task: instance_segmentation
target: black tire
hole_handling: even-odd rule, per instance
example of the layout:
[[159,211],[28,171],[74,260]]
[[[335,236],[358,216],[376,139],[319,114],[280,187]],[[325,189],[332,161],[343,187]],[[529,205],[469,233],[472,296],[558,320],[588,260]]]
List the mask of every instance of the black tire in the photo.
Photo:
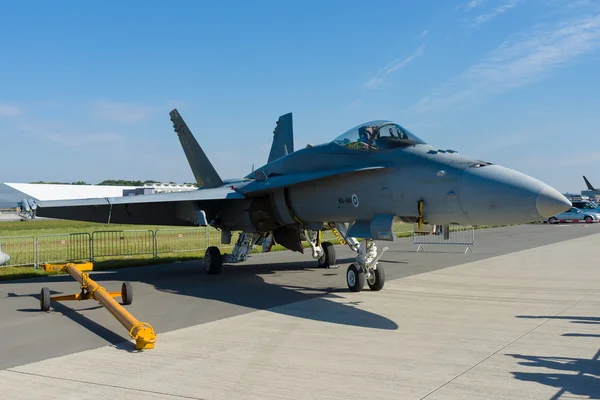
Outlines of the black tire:
[[121,290],[122,304],[125,305],[129,305],[132,303],[133,299],[133,290],[132,286],[130,282],[123,282]]
[[206,273],[210,275],[220,274],[222,267],[222,256],[220,250],[216,246],[212,246],[206,249],[205,256],[205,260],[204,258],[205,263]]
[[551,217],[548,219],[548,223],[553,224],[554,224],[558,223],[558,219],[555,217]]
[[588,215],[589,216],[585,216],[584,219],[584,221],[587,223],[591,223],[593,222],[593,218],[592,217]]
[[337,258],[336,260],[336,255],[335,248],[333,244],[329,242],[324,242],[320,245],[325,253],[318,259],[318,266],[322,268],[328,268],[336,264]]
[[365,279],[365,274],[363,270],[358,265],[353,263],[348,267],[346,275],[347,284],[351,292],[360,292],[364,288],[366,277]]
[[49,311],[50,307],[50,297],[51,299],[49,288],[45,287],[44,286],[41,290],[40,297],[40,309],[43,311]]
[[381,290],[384,286],[385,282],[385,272],[383,266],[379,265],[378,264],[377,269],[373,270],[371,276],[367,279],[367,283],[369,287],[372,291],[377,291]]

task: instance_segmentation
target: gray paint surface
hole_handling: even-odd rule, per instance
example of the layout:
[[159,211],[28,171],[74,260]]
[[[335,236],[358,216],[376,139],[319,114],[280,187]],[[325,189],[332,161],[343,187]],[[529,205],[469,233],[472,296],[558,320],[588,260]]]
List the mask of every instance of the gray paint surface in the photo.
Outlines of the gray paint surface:
[[[343,278],[348,264],[354,260],[354,253],[345,247],[337,246],[339,269],[316,269],[314,260],[308,255],[301,256],[287,252],[253,255],[247,263],[234,266],[225,266],[223,274],[208,277],[198,262],[185,262],[166,265],[93,273],[92,277],[109,291],[120,291],[121,281],[132,281],[134,289],[134,302],[126,308],[138,319],[150,323],[157,332],[159,343],[161,333],[225,318],[314,298],[340,309],[326,315],[337,315],[336,323],[352,326],[366,321],[372,326],[384,329],[393,329],[390,321],[382,317],[323,299],[326,294],[348,291]],[[125,329],[95,301],[54,303],[49,313],[39,311],[38,295],[42,286],[48,286],[53,294],[78,292],[78,285],[69,275],[0,283],[0,368],[1,369],[112,344],[116,345],[128,339]],[[426,253],[417,253],[411,238],[384,244],[391,249],[382,256],[381,264],[385,267],[388,281],[426,272],[598,233],[600,225],[525,225],[476,231],[474,253],[463,254],[464,246],[426,246]],[[297,313],[296,317],[319,320],[324,314]]]

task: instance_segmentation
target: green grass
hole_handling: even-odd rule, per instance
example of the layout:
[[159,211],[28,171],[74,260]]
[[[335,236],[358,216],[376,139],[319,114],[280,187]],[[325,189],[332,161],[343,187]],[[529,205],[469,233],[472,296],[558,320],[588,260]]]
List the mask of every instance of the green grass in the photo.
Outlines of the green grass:
[[[34,220],[26,221],[4,222],[0,224],[0,237],[38,237],[38,250],[41,260],[59,259],[64,256],[59,245],[61,240],[73,244],[70,240],[80,240],[70,234],[77,233],[90,233],[104,231],[159,231],[157,242],[159,257],[155,258],[152,254],[123,256],[96,257],[94,261],[94,270],[106,270],[201,259],[204,255],[204,250],[180,252],[174,252],[173,244],[179,243],[179,249],[192,248],[203,249],[207,246],[206,229],[208,229],[210,244],[221,247],[225,251],[230,251],[238,235],[233,236],[231,245],[222,245],[220,239],[220,232],[212,228],[199,228],[140,225],[106,224],[75,221],[57,220]],[[20,266],[18,267],[0,267],[0,281],[29,278],[56,274],[33,268],[33,266]],[[95,255],[101,251],[110,250],[115,241],[115,237],[105,237],[97,236],[94,241]],[[399,222],[394,223],[394,232],[397,238],[410,237],[413,231],[413,225]],[[122,239],[116,241],[126,245],[144,242],[142,250],[152,252],[144,240],[129,240],[128,235],[134,235],[127,232]],[[11,248],[11,243],[7,242],[3,247],[4,251],[12,256],[21,250],[17,248]],[[323,239],[338,244],[337,240],[331,232],[325,232]],[[274,245],[271,251],[281,251],[286,249],[279,245]],[[45,238],[44,235],[62,235],[59,237]],[[51,242],[53,247],[48,251],[46,244]],[[475,229],[496,227],[494,226],[480,226]],[[87,242],[87,234],[83,239],[82,243]],[[308,243],[302,242],[305,248],[309,247]],[[258,247],[252,252],[256,253],[260,251]],[[139,247],[132,250],[139,252]],[[166,231],[172,229],[176,231]]]

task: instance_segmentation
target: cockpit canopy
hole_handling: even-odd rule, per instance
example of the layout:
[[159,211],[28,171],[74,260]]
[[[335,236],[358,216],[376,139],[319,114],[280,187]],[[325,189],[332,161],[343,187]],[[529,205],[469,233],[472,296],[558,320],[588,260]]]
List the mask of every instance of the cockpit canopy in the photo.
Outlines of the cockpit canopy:
[[365,123],[357,126],[351,129],[334,139],[333,142],[345,147],[354,149],[375,150],[390,149],[409,146],[417,144],[426,144],[425,142],[409,131],[401,126],[390,121],[380,120]]

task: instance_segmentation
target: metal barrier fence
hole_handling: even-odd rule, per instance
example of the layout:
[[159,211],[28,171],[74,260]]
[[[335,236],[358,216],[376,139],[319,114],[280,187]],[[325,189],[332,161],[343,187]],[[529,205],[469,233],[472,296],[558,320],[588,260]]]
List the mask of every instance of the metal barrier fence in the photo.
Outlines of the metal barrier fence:
[[461,245],[466,246],[465,253],[472,250],[475,239],[475,231],[474,227],[468,226],[458,226],[452,225],[444,227],[440,225],[432,225],[424,226],[419,230],[418,225],[415,225],[413,235],[413,243],[418,245],[417,252],[420,250],[424,251],[424,245],[439,245],[443,244],[448,245]]
[[155,248],[155,233],[151,230],[144,231],[134,230],[122,230],[118,231],[96,231],[92,233],[91,246],[92,244],[92,253],[91,260],[101,257],[112,257],[142,255],[156,255]]
[[29,236],[17,236],[13,237],[0,237],[0,247],[2,252],[9,255],[10,259],[4,266],[8,267],[13,266],[11,267],[30,265],[37,265],[36,254],[37,256],[36,246],[37,242],[35,237]]
[[160,229],[155,231],[155,240],[156,246],[155,253],[157,256],[164,253],[176,253],[187,252],[202,251],[210,246],[210,232],[208,229],[204,230],[189,228],[184,228],[180,229]]
[[37,237],[37,261],[36,265],[43,263],[53,263],[74,260],[86,260],[91,259],[92,255],[91,250],[91,235],[88,233],[74,233],[70,234],[41,235]]

